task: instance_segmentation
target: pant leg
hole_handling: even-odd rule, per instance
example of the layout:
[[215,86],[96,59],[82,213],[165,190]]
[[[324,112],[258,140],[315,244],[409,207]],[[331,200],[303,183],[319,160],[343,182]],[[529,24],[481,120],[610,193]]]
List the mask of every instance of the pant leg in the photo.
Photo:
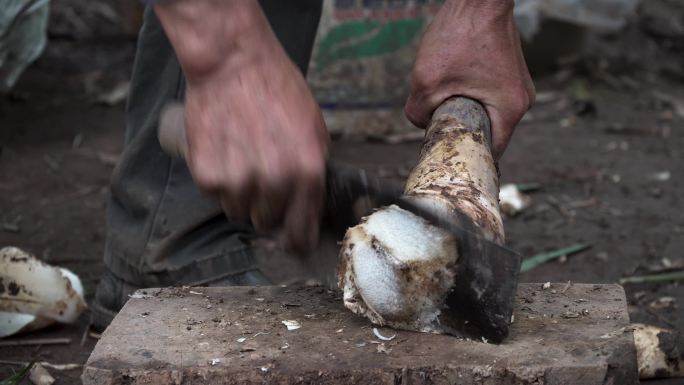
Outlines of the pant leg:
[[[157,125],[161,108],[170,101],[183,99],[184,80],[178,61],[154,13],[147,8],[143,28],[140,34],[127,109],[127,126],[124,150],[112,177],[111,192],[107,215],[107,235],[104,260],[107,268],[117,277],[133,285],[142,287],[205,283],[255,270],[256,265],[248,244],[253,232],[250,224],[227,220],[217,203],[202,195],[195,185],[184,162],[170,157],[163,153],[157,141]],[[262,6],[276,34],[293,61],[305,72],[308,64],[322,6],[321,0],[300,0],[294,1],[264,0]]]

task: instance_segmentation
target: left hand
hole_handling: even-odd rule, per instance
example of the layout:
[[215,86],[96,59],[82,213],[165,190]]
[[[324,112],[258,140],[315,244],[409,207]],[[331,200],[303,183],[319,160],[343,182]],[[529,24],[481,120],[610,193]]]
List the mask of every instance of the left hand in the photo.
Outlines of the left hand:
[[535,101],[535,90],[522,53],[519,36],[513,19],[513,0],[447,0],[436,15],[423,36],[412,73],[411,90],[405,108],[406,117],[418,127],[426,127],[434,110],[445,100],[452,96],[465,96],[479,101],[484,105],[490,118],[492,127],[492,152],[495,159],[500,159],[518,122]]

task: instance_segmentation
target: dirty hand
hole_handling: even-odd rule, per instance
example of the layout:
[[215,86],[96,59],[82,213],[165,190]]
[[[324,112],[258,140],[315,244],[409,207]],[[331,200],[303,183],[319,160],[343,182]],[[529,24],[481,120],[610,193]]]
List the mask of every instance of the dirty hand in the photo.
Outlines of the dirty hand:
[[519,39],[513,16],[513,0],[446,0],[423,36],[412,74],[411,91],[405,107],[405,114],[410,121],[420,127],[426,127],[434,110],[445,100],[452,96],[465,96],[479,101],[485,106],[492,123],[493,154],[496,159],[500,158],[506,147],[516,125],[534,102],[535,90],[522,53]]
[[157,5],[155,9],[176,52],[187,80],[185,99],[185,121],[188,146],[186,160],[197,186],[218,198],[227,216],[237,219],[251,219],[257,230],[269,230],[282,227],[289,245],[298,248],[305,248],[314,244],[318,237],[319,215],[323,200],[328,134],[320,111],[301,73],[291,61],[275,36],[257,1],[233,0],[193,0]]

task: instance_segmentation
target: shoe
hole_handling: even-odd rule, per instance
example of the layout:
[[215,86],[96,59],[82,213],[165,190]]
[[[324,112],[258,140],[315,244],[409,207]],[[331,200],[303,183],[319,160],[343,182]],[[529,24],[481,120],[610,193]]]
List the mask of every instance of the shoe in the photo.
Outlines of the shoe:
[[91,321],[91,329],[100,333],[108,326],[127,300],[129,295],[142,288],[131,285],[114,275],[106,266],[97,287],[94,299],[90,305]]

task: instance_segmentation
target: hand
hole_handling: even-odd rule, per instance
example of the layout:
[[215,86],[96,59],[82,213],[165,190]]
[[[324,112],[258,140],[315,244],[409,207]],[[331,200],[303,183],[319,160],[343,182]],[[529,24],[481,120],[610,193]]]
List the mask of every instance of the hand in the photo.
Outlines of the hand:
[[434,110],[445,100],[452,96],[466,96],[479,101],[485,106],[492,124],[492,151],[495,159],[500,159],[518,122],[535,101],[535,90],[521,50],[519,37],[514,22],[512,0],[447,0],[437,14],[423,36],[412,74],[411,91],[405,107],[405,114],[410,121],[420,127],[426,127]]
[[[193,2],[179,2],[155,8],[177,53],[187,79],[185,102],[185,119],[188,148],[186,159],[193,178],[200,188],[217,197],[228,216],[237,219],[249,218],[259,231],[282,227],[291,246],[303,248],[313,245],[318,237],[319,215],[323,199],[328,136],[321,113],[301,73],[291,61],[277,40],[256,1],[211,1],[193,0]],[[199,20],[192,31],[184,30],[196,16]],[[221,11],[229,2],[234,8],[220,17]],[[206,18],[198,17],[208,4]],[[203,35],[196,29],[208,29]],[[182,8],[171,9],[177,4]]]

